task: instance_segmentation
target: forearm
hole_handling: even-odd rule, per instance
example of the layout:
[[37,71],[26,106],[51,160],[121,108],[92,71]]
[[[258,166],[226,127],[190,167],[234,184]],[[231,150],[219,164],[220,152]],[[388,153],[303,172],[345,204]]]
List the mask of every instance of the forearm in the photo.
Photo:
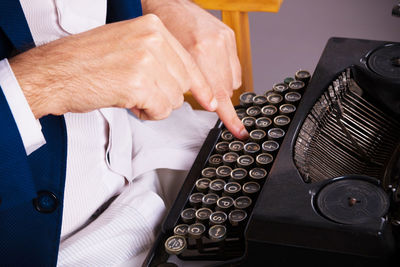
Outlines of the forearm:
[[52,69],[46,67],[46,55],[42,48],[34,48],[34,51],[28,51],[15,57],[9,59],[10,65],[19,83],[32,112],[37,119],[49,114],[56,114],[61,112],[58,111],[55,92],[62,87],[62,78],[56,79],[52,74]]
[[190,89],[194,90],[199,97],[204,108],[211,110],[215,110],[216,101],[212,102],[212,93],[193,60],[187,52],[164,26],[156,15],[147,15],[135,19],[108,24],[82,33],[65,37],[39,47],[34,48],[11,59],[11,66],[35,117],[40,118],[49,114],[60,115],[70,112],[82,113],[105,107],[114,107],[129,108],[142,119],[162,119],[168,116],[171,111],[183,104],[183,93]]

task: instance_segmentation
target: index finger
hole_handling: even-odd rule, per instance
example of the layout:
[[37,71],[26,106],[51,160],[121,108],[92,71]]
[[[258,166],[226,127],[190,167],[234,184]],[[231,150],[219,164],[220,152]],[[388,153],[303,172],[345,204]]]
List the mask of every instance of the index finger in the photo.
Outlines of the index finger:
[[221,120],[224,124],[227,129],[235,136],[240,139],[244,139],[248,138],[248,133],[240,119],[238,117],[234,107],[228,95],[226,95],[226,96],[222,98],[218,98],[218,107],[216,110],[216,112]]

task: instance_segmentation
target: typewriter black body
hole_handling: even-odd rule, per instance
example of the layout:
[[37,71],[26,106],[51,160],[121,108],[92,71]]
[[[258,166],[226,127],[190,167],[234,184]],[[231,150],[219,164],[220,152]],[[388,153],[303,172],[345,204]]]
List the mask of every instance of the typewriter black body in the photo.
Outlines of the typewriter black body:
[[[184,252],[178,256],[186,267],[193,260],[215,260],[214,266],[286,266],[303,263],[313,266],[379,266],[390,263],[398,264],[400,260],[399,248],[400,240],[400,159],[400,44],[384,41],[338,38],[329,39],[288,127],[267,176],[242,228],[236,250],[227,248],[209,252]],[[145,261],[144,266],[167,266],[169,256],[165,248],[166,240],[175,233],[173,229],[180,221],[181,212],[188,207],[188,199],[195,189],[195,185],[221,137],[224,127],[219,120],[207,137],[168,216],[164,222],[159,236]],[[193,243],[187,247],[193,251]]]

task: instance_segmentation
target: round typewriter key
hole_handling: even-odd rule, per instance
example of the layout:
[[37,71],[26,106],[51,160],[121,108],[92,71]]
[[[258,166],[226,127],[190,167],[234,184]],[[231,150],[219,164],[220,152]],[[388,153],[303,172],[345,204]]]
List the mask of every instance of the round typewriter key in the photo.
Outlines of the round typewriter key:
[[245,117],[241,120],[243,125],[244,125],[247,131],[249,132],[255,128],[255,124],[256,118],[247,116],[248,117]]
[[241,155],[237,160],[237,165],[239,168],[243,168],[247,170],[251,168],[251,167],[254,163],[254,158],[252,156],[248,155]]
[[260,150],[260,145],[254,142],[249,142],[244,145],[244,154],[249,155],[253,155],[257,154]]
[[196,208],[201,206],[202,202],[202,199],[204,195],[203,193],[198,192],[196,193],[191,194],[189,198],[189,202],[191,206]]
[[189,225],[188,230],[188,236],[196,240],[196,245],[198,250],[201,251],[203,250],[203,244],[201,239],[204,234],[206,231],[206,226],[201,223],[195,223],[191,225]]
[[214,225],[209,229],[208,233],[208,237],[213,241],[218,242],[222,241],[226,238],[227,232],[227,230],[225,226],[223,225]]
[[275,93],[271,93],[267,96],[267,100],[269,104],[276,106],[280,104],[283,100],[283,97],[279,94]]
[[229,148],[229,142],[225,141],[220,141],[222,142],[218,142],[215,146],[215,151],[219,154],[223,154],[227,152]]
[[219,197],[217,194],[213,193],[209,193],[205,195],[202,200],[203,207],[212,209],[214,208]]
[[240,120],[247,116],[246,111],[246,109],[244,108],[240,108],[236,109],[236,111],[237,115]]
[[211,216],[212,210],[208,208],[201,208],[196,211],[196,220],[197,222],[205,224],[208,223],[209,218],[210,214]]
[[246,114],[251,117],[255,117],[255,118],[259,116],[261,113],[261,108],[258,106],[252,106],[248,108],[247,107]]
[[303,93],[303,92],[305,88],[305,84],[304,82],[299,80],[294,80],[296,81],[292,81],[289,85],[289,91],[294,92],[296,92]]
[[272,123],[272,120],[270,118],[266,117],[260,117],[256,119],[255,124],[256,128],[259,129],[266,131]]
[[224,180],[228,179],[230,176],[232,169],[231,167],[223,165],[223,166],[218,167],[216,171],[216,177]]
[[283,82],[281,83],[277,83],[273,85],[273,91],[277,93],[282,94],[286,92],[289,88],[287,84]]
[[215,177],[216,175],[216,168],[212,167],[208,167],[204,169],[203,168],[201,175],[203,175],[201,176],[205,178],[209,178],[211,179]]
[[249,175],[252,180],[257,181],[262,181],[266,178],[267,174],[267,172],[264,168],[260,168],[258,167],[250,170]]
[[290,82],[296,80],[292,77],[288,77],[284,79],[284,84],[285,82],[288,86],[290,83]]
[[261,107],[265,105],[267,103],[267,99],[265,95],[257,95],[253,97],[253,101],[254,105]]
[[275,93],[272,88],[268,90],[263,94],[266,96],[268,96],[270,94]]
[[165,243],[165,249],[168,254],[178,255],[179,254],[186,248],[187,244],[185,238],[185,237],[179,235],[175,235],[168,238]]
[[209,185],[209,192],[211,193],[215,193],[217,194],[223,191],[223,189],[226,183],[224,180],[220,179],[216,179],[212,181],[211,181]]
[[206,193],[208,190],[209,183],[211,182],[211,179],[207,178],[201,178],[197,180],[195,184],[197,191],[202,193]]
[[245,221],[247,217],[247,213],[243,210],[239,210],[239,209],[237,210],[233,210],[229,213],[228,218],[232,226],[236,227],[242,225],[244,221]]
[[290,123],[290,121],[291,121],[289,117],[285,115],[279,115],[275,117],[273,121],[275,127],[284,128],[286,129]]
[[237,209],[241,209],[245,210],[249,208],[250,207],[252,203],[252,199],[250,197],[246,196],[241,196],[237,198],[236,198],[234,202],[234,207]]
[[227,141],[229,142],[233,140],[234,138],[233,134],[228,130],[224,130],[221,134],[221,136],[222,140]]
[[216,211],[211,214],[209,219],[210,221],[210,225],[221,225],[225,223],[227,219],[227,214],[225,212],[221,211]]
[[266,153],[270,153],[271,155],[275,155],[279,148],[279,143],[273,140],[266,140],[262,145],[262,151]]
[[243,151],[244,146],[244,142],[242,141],[236,140],[238,141],[232,141],[229,145],[229,150],[233,152],[235,152],[239,154],[241,154]]
[[242,168],[234,168],[231,173],[231,177],[230,181],[241,183],[244,181],[247,176],[248,173],[246,169]]
[[256,93],[252,92],[244,92],[246,93],[242,93],[239,98],[240,105],[242,105],[244,107],[248,107],[252,105],[253,103],[253,99],[255,95],[256,97]]
[[175,225],[174,231],[173,229],[175,235],[183,236],[186,237],[187,235],[187,233],[189,225],[187,224],[180,224],[176,226]]
[[309,72],[305,70],[298,70],[295,74],[295,78],[298,80],[302,81],[306,84],[308,83],[311,77],[311,76],[310,72]]
[[248,182],[243,185],[242,189],[245,195],[252,197],[256,195],[260,190],[260,185],[256,182]]
[[[233,167],[235,164],[239,155],[238,153],[234,152],[230,151],[232,152],[225,153],[222,158],[223,158],[223,164],[227,166]],[[218,169],[217,170],[218,172]],[[218,177],[218,174],[217,175]]]
[[278,141],[282,139],[283,139],[284,135],[285,135],[285,131],[283,129],[279,128],[270,128],[272,129],[268,130],[268,139]]
[[226,185],[225,183],[223,195],[229,196],[232,197],[236,197],[241,190],[241,185],[239,183],[235,182],[228,182]]
[[187,208],[181,212],[181,218],[184,223],[190,223],[194,222],[196,209],[194,208]]
[[201,238],[206,230],[206,227],[201,223],[196,223],[189,225],[188,229],[188,233],[189,237],[194,238],[192,239],[197,239]]
[[256,161],[256,165],[263,168],[268,169],[269,169],[274,159],[274,157],[269,153],[262,153],[258,155],[257,154]]
[[259,129],[255,129],[249,133],[249,137],[250,141],[257,143],[258,143],[262,142],[265,138],[266,136],[266,132],[263,130]]
[[292,104],[297,105],[299,102],[301,98],[301,94],[297,92],[289,92],[285,94],[285,102],[288,104]]
[[272,105],[267,105],[263,107],[262,106],[261,113],[265,116],[270,117],[275,115],[277,112],[277,107],[276,107]]
[[213,167],[217,167],[223,164],[222,157],[222,155],[220,154],[215,154],[211,156],[208,161],[208,164]]
[[227,212],[232,208],[234,203],[234,199],[232,197],[228,196],[221,196],[217,201],[216,210],[223,211],[223,212]]
[[292,116],[295,112],[296,110],[296,106],[292,104],[284,104],[279,107],[279,113],[282,115]]

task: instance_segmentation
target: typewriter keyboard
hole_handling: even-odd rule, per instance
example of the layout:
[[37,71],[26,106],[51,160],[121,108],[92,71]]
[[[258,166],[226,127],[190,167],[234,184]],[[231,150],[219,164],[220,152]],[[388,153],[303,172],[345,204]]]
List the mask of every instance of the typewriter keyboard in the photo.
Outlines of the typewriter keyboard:
[[249,138],[245,140],[236,139],[224,126],[213,150],[200,174],[173,230],[164,245],[167,253],[176,255],[183,260],[226,260],[240,257],[245,250],[244,237],[244,229],[251,213],[260,191],[267,180],[269,172],[301,98],[311,76],[309,72],[304,70],[298,70],[293,77],[289,77],[278,83],[274,84],[272,89],[261,95],[250,92],[243,93],[240,97],[240,105],[236,107],[236,111],[249,133]]

